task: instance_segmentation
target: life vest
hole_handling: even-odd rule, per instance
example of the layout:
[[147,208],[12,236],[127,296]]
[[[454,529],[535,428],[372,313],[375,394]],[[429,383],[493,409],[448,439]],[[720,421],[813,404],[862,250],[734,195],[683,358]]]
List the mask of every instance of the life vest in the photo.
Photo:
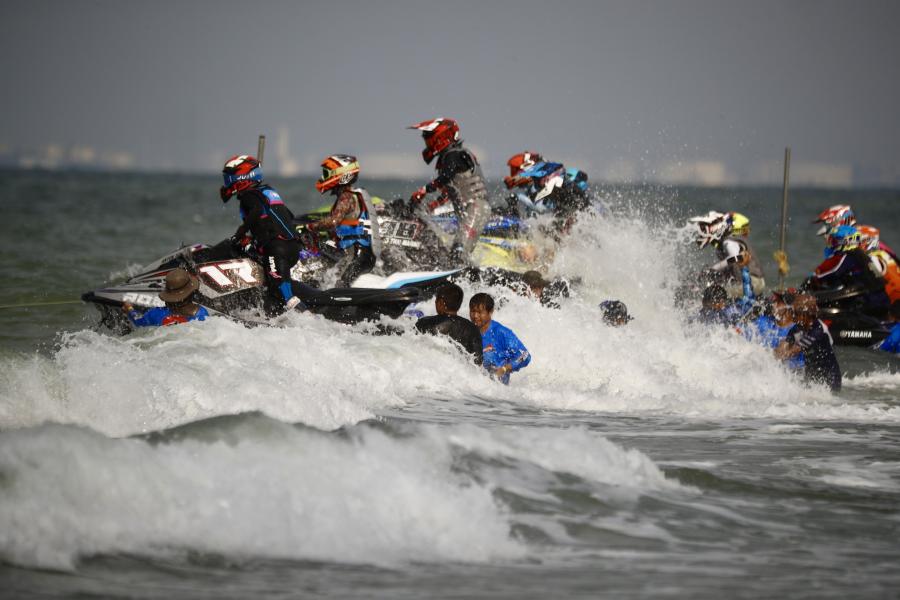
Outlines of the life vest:
[[365,196],[366,192],[361,188],[353,188],[349,191],[354,195],[357,203],[357,210],[355,215],[344,219],[336,226],[335,231],[339,245],[343,250],[356,244],[366,247],[372,247],[372,222]]
[[[256,243],[262,247],[273,239],[290,240],[296,239],[296,231],[290,226],[293,216],[284,203],[278,192],[266,184],[262,184],[238,193],[241,200],[241,216],[246,222],[245,200],[250,203],[258,202],[262,209],[262,214],[256,222],[250,224],[250,230]],[[252,197],[253,201],[246,197]]]
[[897,263],[888,252],[880,249],[869,252],[869,255],[875,262],[880,270],[885,282],[885,291],[892,302],[900,301],[900,268]]

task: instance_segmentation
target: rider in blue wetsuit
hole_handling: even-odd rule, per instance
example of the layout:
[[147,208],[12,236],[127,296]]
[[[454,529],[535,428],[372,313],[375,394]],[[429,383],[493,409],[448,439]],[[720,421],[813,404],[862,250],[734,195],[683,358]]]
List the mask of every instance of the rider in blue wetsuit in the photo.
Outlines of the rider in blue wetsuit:
[[142,314],[135,310],[130,303],[124,303],[122,308],[133,325],[140,327],[145,326],[163,326],[197,320],[202,321],[209,316],[207,309],[194,301],[194,295],[200,286],[197,278],[191,275],[184,268],[176,268],[167,274],[165,280],[165,290],[159,293],[159,297],[166,303],[166,307],[153,307]]
[[494,305],[493,297],[484,293],[477,293],[471,299],[469,305],[471,320],[482,334],[483,354],[483,365],[490,373],[504,384],[508,384],[511,372],[517,371],[525,367],[530,363],[531,357],[527,349],[512,331],[498,322],[492,320]]
[[267,270],[267,283],[274,296],[280,293],[287,309],[304,308],[303,302],[294,294],[298,287],[308,289],[305,285],[292,279],[291,270],[298,261],[301,247],[296,232],[291,225],[293,214],[285,205],[278,192],[264,182],[260,164],[253,156],[239,155],[228,159],[223,168],[224,184],[220,190],[221,201],[228,202],[232,196],[237,195],[242,223],[232,237],[234,244],[259,256],[260,261]]

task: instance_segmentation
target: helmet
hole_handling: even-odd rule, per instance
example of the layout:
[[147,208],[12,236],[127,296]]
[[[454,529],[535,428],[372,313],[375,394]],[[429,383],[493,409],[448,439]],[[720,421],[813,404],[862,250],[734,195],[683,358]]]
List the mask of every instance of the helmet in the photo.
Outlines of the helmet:
[[832,230],[827,237],[828,246],[835,252],[846,252],[859,247],[861,244],[861,235],[859,231],[856,227],[849,225],[841,225]]
[[690,218],[689,222],[693,223],[698,227],[698,232],[695,240],[701,249],[711,243],[720,241],[732,231],[732,215],[715,211],[711,211],[706,215]]
[[227,202],[233,195],[254,185],[254,184],[262,181],[263,175],[260,164],[254,157],[247,155],[236,155],[227,160],[223,168],[223,173],[224,185],[220,190],[220,195],[223,202]]
[[854,213],[849,205],[835,205],[823,211],[813,223],[823,223],[823,226],[815,233],[818,235],[828,235],[831,230],[842,225],[856,225],[856,219]]
[[526,185],[529,183],[529,178],[517,177],[521,172],[528,169],[538,163],[544,160],[538,153],[527,151],[514,155],[506,162],[510,168],[510,175],[504,178],[505,185],[509,189]]
[[880,240],[880,232],[878,228],[866,225],[857,225],[856,227],[860,235],[861,241],[861,247],[867,252],[878,249]]
[[746,237],[750,232],[750,221],[745,215],[735,212],[731,212],[730,214],[732,221],[732,235]]
[[335,154],[328,157],[321,163],[322,171],[322,176],[316,183],[316,188],[321,194],[340,185],[345,185],[350,184],[356,181],[360,170],[359,164],[356,157],[350,155],[340,154]]
[[453,119],[445,118],[430,119],[407,128],[421,130],[426,147],[422,152],[423,158],[427,164],[430,164],[434,157],[439,153],[455,142],[459,141],[459,128],[457,123]]

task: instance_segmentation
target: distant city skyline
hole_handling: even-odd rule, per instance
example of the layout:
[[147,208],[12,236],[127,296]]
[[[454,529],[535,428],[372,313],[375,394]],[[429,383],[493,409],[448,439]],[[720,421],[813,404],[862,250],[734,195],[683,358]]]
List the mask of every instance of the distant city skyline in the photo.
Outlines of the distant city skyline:
[[8,27],[0,55],[8,81],[0,106],[7,118],[0,134],[0,165],[25,168],[217,172],[228,155],[256,152],[256,135],[267,134],[267,169],[281,176],[316,173],[324,155],[344,151],[359,156],[366,176],[420,179],[433,172],[420,158],[421,138],[404,127],[434,115],[454,117],[491,178],[503,175],[508,156],[527,148],[588,172],[593,181],[683,183],[709,185],[781,183],[783,146],[793,147],[792,181],[801,186],[900,186],[900,121],[895,104],[900,91],[896,70],[900,2],[764,1],[752,3],[702,0],[592,2],[572,0],[550,5],[530,0],[436,2],[407,0],[268,2],[210,1],[132,3],[109,0],[2,2]]

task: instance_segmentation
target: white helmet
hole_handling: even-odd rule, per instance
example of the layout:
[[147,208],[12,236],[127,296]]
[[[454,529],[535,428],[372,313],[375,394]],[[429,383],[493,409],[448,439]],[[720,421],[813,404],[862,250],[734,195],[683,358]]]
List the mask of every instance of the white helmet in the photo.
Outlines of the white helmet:
[[732,218],[730,214],[714,211],[710,211],[708,214],[691,218],[689,222],[695,224],[698,230],[695,240],[701,249],[711,243],[720,241],[731,233],[732,229]]

